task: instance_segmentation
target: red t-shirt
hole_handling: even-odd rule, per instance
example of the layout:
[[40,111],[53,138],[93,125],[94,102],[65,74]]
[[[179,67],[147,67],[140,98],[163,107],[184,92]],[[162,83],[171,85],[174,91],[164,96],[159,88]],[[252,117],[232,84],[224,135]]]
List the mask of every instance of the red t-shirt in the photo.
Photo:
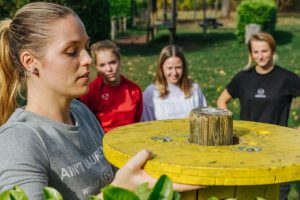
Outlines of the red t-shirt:
[[121,83],[116,86],[112,86],[108,85],[103,82],[103,78],[97,77],[94,81],[90,83],[89,87],[89,91],[87,94],[80,97],[80,100],[87,105],[90,109],[96,116],[105,132],[107,132],[112,129],[120,126],[134,123],[139,122],[142,114],[143,104],[142,96],[142,92],[138,85],[129,80],[122,76],[121,77]]

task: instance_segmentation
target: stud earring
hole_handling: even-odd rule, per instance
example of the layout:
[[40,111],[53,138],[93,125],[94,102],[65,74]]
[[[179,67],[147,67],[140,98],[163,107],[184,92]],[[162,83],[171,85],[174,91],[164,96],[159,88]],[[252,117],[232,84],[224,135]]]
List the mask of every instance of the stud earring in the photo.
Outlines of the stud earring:
[[34,67],[31,73],[34,74],[38,74],[38,69]]
[[34,67],[32,67],[28,69],[28,73],[29,72],[32,74],[38,74],[38,69]]

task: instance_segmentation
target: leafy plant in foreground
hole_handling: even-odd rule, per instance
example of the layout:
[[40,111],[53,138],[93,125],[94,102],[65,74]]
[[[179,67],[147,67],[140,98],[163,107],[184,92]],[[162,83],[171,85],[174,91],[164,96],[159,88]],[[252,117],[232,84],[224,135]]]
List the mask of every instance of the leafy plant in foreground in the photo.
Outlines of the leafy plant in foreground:
[[102,189],[104,199],[107,200],[161,200],[178,200],[180,199],[180,195],[177,191],[173,191],[172,181],[166,175],[162,175],[157,182],[153,188],[151,189],[148,188],[148,183],[143,184],[138,187],[135,192],[131,192],[131,191],[125,189],[112,186],[109,186]]
[[[113,186],[108,186],[102,189],[103,196],[104,200],[180,200],[180,194],[173,190],[173,184],[170,178],[169,179],[166,175],[162,175],[152,189],[149,188],[147,183],[140,185],[134,192],[121,188]],[[22,189],[17,186],[16,185],[13,189],[5,191],[0,194],[0,200],[29,200],[25,193]],[[56,189],[49,187],[45,187],[43,190],[43,196],[44,200],[63,200],[62,196]],[[88,200],[99,200],[98,196],[90,196]],[[217,197],[213,196],[207,199],[210,200],[221,200]],[[258,197],[254,200],[264,200],[266,199]],[[236,200],[238,199],[232,198],[228,198],[225,200]]]
[[[172,180],[165,175],[162,175],[152,189],[148,189],[148,183],[143,184],[138,187],[134,192],[121,188],[112,186],[108,186],[102,189],[103,196],[105,200],[180,200],[180,193],[173,191]],[[16,186],[9,190],[0,193],[0,200],[29,200],[24,191],[20,187]],[[45,187],[43,190],[43,196],[44,200],[63,200],[62,196],[56,189],[49,187]],[[98,200],[98,196],[90,196],[88,200]]]

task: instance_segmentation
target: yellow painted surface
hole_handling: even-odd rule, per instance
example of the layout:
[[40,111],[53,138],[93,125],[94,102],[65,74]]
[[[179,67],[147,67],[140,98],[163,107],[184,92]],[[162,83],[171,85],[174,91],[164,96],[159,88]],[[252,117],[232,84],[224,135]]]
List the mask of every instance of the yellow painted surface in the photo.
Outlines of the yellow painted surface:
[[[138,123],[114,129],[105,135],[103,143],[105,156],[114,166],[121,167],[131,157],[141,149],[148,149],[157,154],[155,158],[147,162],[144,169],[151,175],[157,178],[164,174],[168,175],[173,181],[181,183],[194,184],[227,186],[242,185],[255,185],[274,184],[296,180],[300,180],[300,132],[294,129],[273,125],[253,122],[239,121],[234,121],[233,127],[235,136],[239,139],[239,144],[227,146],[203,146],[189,143],[188,139],[189,135],[189,119],[181,120],[168,120]],[[155,141],[150,138],[159,136],[173,138],[170,142]],[[241,148],[254,147],[262,149],[258,152],[254,152],[242,151]]]

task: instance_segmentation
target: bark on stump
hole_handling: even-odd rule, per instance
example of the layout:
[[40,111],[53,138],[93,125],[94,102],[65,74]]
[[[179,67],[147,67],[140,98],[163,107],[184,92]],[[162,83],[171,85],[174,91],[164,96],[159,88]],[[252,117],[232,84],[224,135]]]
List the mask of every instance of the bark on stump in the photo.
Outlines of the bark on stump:
[[233,145],[233,132],[232,134],[233,127],[232,112],[228,110],[221,109],[209,107],[202,107],[194,109],[190,112],[190,137],[189,139],[191,143],[199,144],[200,145],[212,146]]

